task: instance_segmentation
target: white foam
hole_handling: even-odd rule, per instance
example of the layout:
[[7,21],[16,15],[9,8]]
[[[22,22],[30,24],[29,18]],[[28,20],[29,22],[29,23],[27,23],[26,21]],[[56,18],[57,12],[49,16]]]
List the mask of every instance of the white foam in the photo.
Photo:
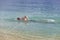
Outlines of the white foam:
[[55,22],[55,20],[53,19],[44,19],[44,21],[49,22]]

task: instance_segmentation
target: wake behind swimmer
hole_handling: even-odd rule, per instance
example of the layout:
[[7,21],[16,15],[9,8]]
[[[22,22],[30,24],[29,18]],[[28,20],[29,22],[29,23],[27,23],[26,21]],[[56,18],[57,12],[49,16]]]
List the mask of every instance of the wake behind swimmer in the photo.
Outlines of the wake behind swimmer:
[[43,19],[43,22],[51,23],[55,23],[56,21],[53,19]]

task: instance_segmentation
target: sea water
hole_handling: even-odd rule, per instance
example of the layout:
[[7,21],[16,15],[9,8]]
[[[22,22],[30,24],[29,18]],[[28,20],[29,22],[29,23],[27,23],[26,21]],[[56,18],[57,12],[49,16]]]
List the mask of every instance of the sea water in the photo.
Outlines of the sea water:
[[[24,33],[24,34],[28,34],[28,35],[36,35],[36,36],[52,36],[52,35],[60,35],[60,31],[59,31],[60,30],[60,21],[57,20],[60,20],[59,17],[56,18],[56,17],[53,16],[53,17],[43,17],[44,16],[36,15],[36,16],[34,16],[27,13],[27,15],[26,16],[28,16],[29,20],[31,19],[31,20],[37,20],[37,22],[36,22],[35,21],[33,22],[33,21],[30,22],[23,22],[23,21],[19,21],[16,19],[18,15],[20,17],[20,15],[19,15],[20,13],[16,15],[15,15],[15,13],[13,14],[12,12],[11,13],[8,12],[9,13],[5,12],[1,14],[5,14],[3,16],[1,16],[1,18],[0,18],[0,27],[1,29],[5,29],[5,30],[14,31],[15,32],[15,31],[19,33],[20,32]],[[44,19],[52,19],[55,20],[54,23],[51,23],[47,21],[47,23],[46,22],[44,22],[45,20]],[[21,16],[25,16],[23,15],[24,13],[21,13]],[[41,21],[41,22],[38,22],[38,21]],[[5,15],[7,15],[6,17]],[[54,14],[55,15],[55,14]],[[41,20],[42,20],[42,21]]]
[[[39,5],[39,1],[37,6],[37,2],[35,4],[31,4],[31,1],[30,4],[28,5],[29,0],[27,3],[25,1],[21,1],[22,3],[19,2],[19,1],[13,1],[11,0],[11,1],[7,1],[5,2],[6,4],[5,4],[5,8],[4,8],[4,6],[3,7],[1,7],[1,11],[0,11],[0,29],[3,29],[8,31],[17,32],[17,33],[21,33],[26,35],[32,35],[32,36],[52,37],[52,36],[60,36],[60,14],[58,12],[51,11],[52,9],[50,8],[50,9],[46,9],[46,12],[44,11],[45,9],[39,11],[39,8],[40,6],[38,6]],[[30,22],[28,21],[28,22],[19,21],[16,19],[18,17],[28,16],[28,20],[34,20]],[[50,22],[47,21],[50,19],[54,20],[54,22],[51,22],[51,20],[50,20]],[[11,2],[11,4],[9,4],[8,2]],[[1,6],[4,5],[3,3]],[[25,2],[24,4],[23,2]],[[9,5],[8,7],[7,5]],[[25,4],[27,4],[25,5]],[[30,7],[29,6],[30,5]],[[35,8],[35,7],[37,7]],[[7,8],[5,9],[5,8]],[[41,11],[43,11],[41,12]],[[3,2],[3,1],[2,1]],[[35,1],[34,1],[35,2]],[[7,3],[6,3],[7,2]],[[7,3],[8,3],[8,4]],[[22,6],[22,7],[21,7]],[[44,7],[45,8],[45,7]],[[57,11],[57,10],[56,10]],[[35,20],[35,21],[34,21]]]

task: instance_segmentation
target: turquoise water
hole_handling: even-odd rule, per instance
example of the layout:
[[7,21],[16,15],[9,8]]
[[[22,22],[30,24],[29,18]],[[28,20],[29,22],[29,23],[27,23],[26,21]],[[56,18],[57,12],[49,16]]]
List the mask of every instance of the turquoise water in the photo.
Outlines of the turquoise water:
[[[14,13],[14,15],[7,13],[4,14],[3,12],[3,14],[5,15],[1,16],[0,21],[0,27],[1,29],[5,29],[9,31],[17,32],[18,33],[23,32],[21,33],[29,35],[42,36],[46,36],[44,37],[49,36],[56,35],[60,35],[60,30],[59,32],[60,28],[60,23],[59,19],[60,21],[59,17],[53,17],[55,16],[52,17],[48,16],[48,18],[45,14],[46,17],[41,16],[37,14],[37,15],[34,16],[29,14],[25,15],[28,16],[29,20],[34,20],[32,21],[28,22],[30,21],[27,22],[19,21],[15,19],[19,16],[20,17],[22,17],[24,16],[22,12],[21,16],[19,14],[19,12],[16,16]],[[43,19],[52,19],[56,21],[53,22],[48,22],[48,20],[46,21]],[[7,15],[7,16],[6,17],[6,15]]]
[[[31,1],[25,0],[27,1],[23,0],[25,1],[19,0],[11,0],[7,1],[9,0],[3,1],[5,0],[1,1],[3,0],[0,1],[0,7],[1,5],[0,10],[0,28],[3,29],[10,31],[17,32],[17,33],[21,33],[21,32],[26,35],[26,34],[29,35],[43,36],[45,37],[48,36],[52,37],[53,36],[60,35],[60,1],[56,0],[29,0]],[[24,16],[28,16],[29,21],[28,22],[18,21],[15,19],[18,17],[23,17]]]

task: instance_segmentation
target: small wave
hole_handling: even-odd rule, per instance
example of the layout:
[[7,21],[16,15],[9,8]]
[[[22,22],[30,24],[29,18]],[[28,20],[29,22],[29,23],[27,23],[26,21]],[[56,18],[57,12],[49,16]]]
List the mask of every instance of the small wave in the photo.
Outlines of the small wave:
[[[55,19],[50,19],[46,18],[48,19],[42,18],[44,19],[29,19],[28,22],[32,22],[39,23],[60,23],[60,20],[59,22],[57,18],[57,20]],[[16,18],[13,18],[9,19],[5,19],[5,21],[12,22],[24,22],[22,20],[18,21]]]
[[50,22],[55,22],[55,20],[53,19],[43,19],[43,21]]

